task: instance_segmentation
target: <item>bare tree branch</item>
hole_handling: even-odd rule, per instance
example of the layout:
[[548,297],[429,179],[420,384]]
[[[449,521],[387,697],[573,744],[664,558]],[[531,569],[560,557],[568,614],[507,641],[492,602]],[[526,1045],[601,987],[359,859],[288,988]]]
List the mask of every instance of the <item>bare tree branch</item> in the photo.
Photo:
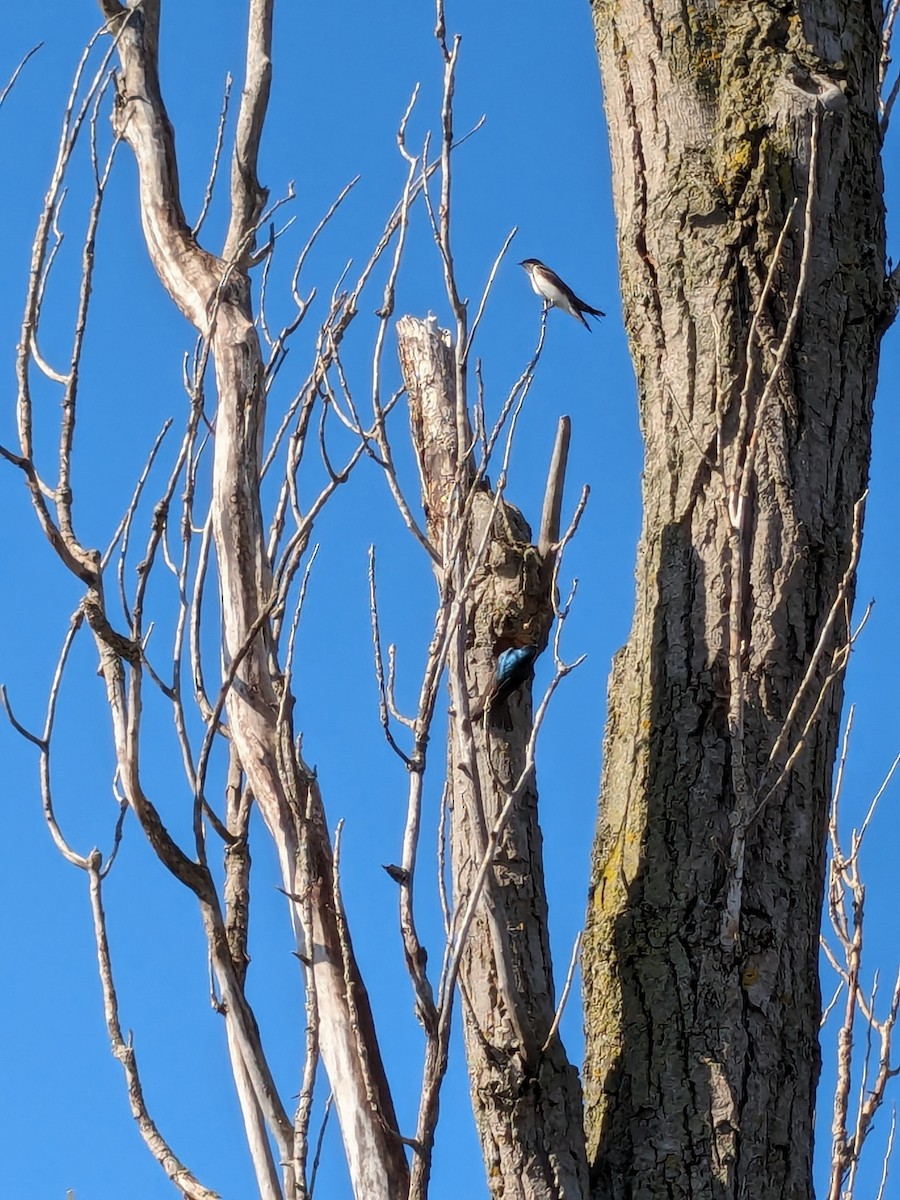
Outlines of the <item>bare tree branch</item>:
[[102,902],[101,859],[99,852],[94,850],[87,861],[91,903],[101,985],[103,990],[105,1018],[113,1055],[121,1064],[125,1074],[131,1110],[145,1144],[170,1179],[188,1200],[219,1200],[218,1194],[202,1185],[175,1155],[150,1116],[145,1101],[133,1045],[123,1037],[118,1016],[118,1002],[113,978],[105,915]]
[[211,203],[220,164],[231,91],[233,80],[229,71],[226,76],[220,113],[217,125],[216,137],[210,170],[200,211],[191,231],[192,235],[197,239],[205,221]]
[[0,92],[0,108],[3,105],[25,66],[32,56],[36,54],[43,46],[44,42],[39,42],[27,52],[20,61],[14,71],[7,83]]
[[[883,1103],[889,1080],[900,1073],[900,1065],[892,1067],[892,1039],[900,1007],[900,967],[897,974],[887,1014],[880,1020],[876,1014],[877,972],[871,997],[865,997],[861,983],[864,939],[865,890],[860,873],[859,858],[861,846],[875,809],[897,767],[900,756],[894,760],[867,811],[861,828],[852,832],[849,853],[843,850],[839,828],[839,811],[854,713],[851,707],[845,731],[829,818],[830,857],[827,896],[827,913],[840,950],[836,953],[823,936],[822,947],[840,979],[844,996],[844,1015],[837,1037],[837,1078],[833,1102],[831,1167],[827,1200],[852,1200],[864,1145],[876,1114]],[[863,1021],[867,1048],[861,1065],[853,1061],[858,1022]],[[858,1075],[858,1095],[852,1119],[850,1101],[854,1068]],[[873,1074],[870,1070],[873,1035],[878,1035],[877,1066]],[[893,1138],[893,1123],[883,1168],[884,1179]]]
[[232,164],[231,187],[231,215],[223,252],[226,261],[238,261],[238,257],[248,255],[247,237],[254,229],[268,197],[268,190],[261,187],[257,176],[258,154],[269,97],[272,72],[271,53],[274,0],[249,0],[245,77],[237,123]]

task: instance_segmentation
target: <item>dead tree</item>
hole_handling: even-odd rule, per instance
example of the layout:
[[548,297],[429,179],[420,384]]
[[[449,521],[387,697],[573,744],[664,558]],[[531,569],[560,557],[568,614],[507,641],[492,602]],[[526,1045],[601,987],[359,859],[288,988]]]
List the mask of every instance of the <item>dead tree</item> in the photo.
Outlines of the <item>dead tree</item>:
[[[475,718],[474,707],[504,646],[553,642],[556,668],[550,694],[571,668],[559,655],[558,564],[568,534],[559,533],[567,430],[556,452],[539,545],[502,495],[516,420],[533,378],[540,345],[488,436],[479,407],[477,455],[466,404],[469,357],[490,284],[471,323],[456,290],[450,248],[452,108],[458,41],[448,45],[439,4],[437,41],[445,64],[441,130],[436,156],[408,151],[405,133],[415,96],[401,122],[398,143],[408,171],[402,197],[353,287],[336,286],[309,371],[273,432],[265,427],[269,395],[288,344],[309,310],[298,281],[308,250],[350,189],[345,188],[301,252],[291,284],[296,314],[279,332],[269,331],[265,313],[266,273],[279,236],[256,166],[270,88],[273,0],[249,0],[245,75],[232,150],[228,231],[218,254],[203,245],[201,232],[218,171],[226,108],[202,213],[192,226],[183,212],[174,137],[158,78],[160,0],[101,0],[106,24],[82,58],[64,118],[59,154],[36,235],[18,355],[18,448],[1,452],[23,474],[39,524],[62,564],[84,587],[52,685],[44,729],[33,734],[7,709],[15,727],[39,748],[45,818],[60,853],[87,876],[110,1044],[125,1073],[133,1116],[150,1151],[186,1198],[214,1200],[216,1194],[177,1156],[146,1104],[135,1048],[123,1033],[102,892],[131,812],[163,866],[196,897],[259,1195],[265,1200],[302,1200],[312,1189],[310,1123],[318,1064],[325,1066],[355,1194],[368,1200],[426,1197],[456,989],[462,989],[476,1113],[493,1186],[505,1196],[583,1198],[587,1182],[579,1080],[560,1043],[548,940],[534,771],[536,738],[546,701],[533,722],[527,693],[503,707],[511,730]],[[400,920],[415,1009],[426,1034],[418,1128],[401,1132],[341,894],[339,826],[332,844],[320,784],[302,756],[293,718],[295,636],[315,552],[310,538],[320,511],[365,455],[380,467],[402,516],[439,579],[439,602],[416,715],[397,719],[411,733],[411,749],[401,750],[388,715],[397,713],[381,659],[373,549],[372,606],[385,731],[409,771],[410,800],[402,864],[391,869],[400,886]],[[111,544],[103,552],[81,540],[72,472],[81,360],[93,286],[94,247],[113,161],[124,144],[137,163],[141,220],[149,256],[170,298],[198,333],[184,376],[191,407],[182,439],[151,518],[145,551],[129,585],[128,549],[171,422],[165,423]],[[50,759],[57,702],[74,641],[87,625],[99,656],[114,734],[120,814],[111,855],[75,850],[57,818]],[[257,806],[276,851],[306,989],[306,1057],[294,1112],[280,1093],[247,991],[250,902],[250,813]],[[421,524],[395,470],[386,419],[400,396],[381,399],[382,362],[412,204],[424,204],[433,225],[457,322],[452,352],[432,325],[401,324],[402,356],[427,519]],[[447,679],[453,708],[447,796],[453,879],[436,982],[416,930],[413,888],[423,787],[434,713]],[[82,288],[69,368],[58,372],[40,353],[41,315],[55,259],[64,182],[80,137],[87,138],[95,192],[84,243]],[[190,795],[193,844],[183,845],[172,835],[145,783],[144,694],[155,687],[171,705]],[[385,255],[391,263],[372,353],[371,417],[363,421],[341,348],[374,265]],[[34,436],[33,379],[38,373],[62,390],[57,481],[47,483]],[[165,567],[175,584],[171,667],[161,668],[147,593]],[[301,505],[299,471],[317,443],[326,480],[312,501]],[[426,404],[419,374],[444,355],[449,371]],[[327,423],[341,422],[352,447],[342,464],[334,466]],[[111,80],[113,140],[104,161],[100,125]],[[222,662],[211,669],[204,631],[212,620],[222,640]],[[218,803],[212,793],[213,760],[227,754],[227,782]],[[283,469],[273,510],[263,511],[262,479]],[[251,300],[252,269],[263,269],[259,309]],[[210,495],[200,489],[201,465],[211,456]],[[500,481],[492,494],[486,474],[501,458]],[[433,175],[441,182],[437,214],[428,191]],[[219,887],[215,851],[224,858],[224,886]],[[218,595],[206,584],[214,561]]]
[[[454,908],[449,925],[450,968],[443,981],[433,1055],[436,1067],[423,1092],[421,1115],[436,1118],[436,1088],[446,1063],[453,986],[458,972],[475,1117],[492,1193],[505,1197],[581,1197],[586,1188],[580,1082],[557,1036],[534,761],[537,724],[532,721],[529,687],[521,688],[499,706],[491,704],[491,687],[499,654],[518,646],[546,647],[555,613],[556,563],[568,424],[563,423],[548,485],[541,533],[536,546],[522,515],[502,498],[504,467],[495,493],[484,476],[491,446],[484,446],[481,466],[476,465],[468,411],[459,389],[467,333],[461,328],[455,348],[449,334],[428,323],[404,318],[397,324],[400,350],[430,540],[439,551],[435,573],[447,616],[445,636],[451,704],[445,803],[449,821]],[[408,965],[416,973],[416,947],[407,947]],[[557,682],[566,670],[557,654]],[[413,884],[410,869],[400,888]]]

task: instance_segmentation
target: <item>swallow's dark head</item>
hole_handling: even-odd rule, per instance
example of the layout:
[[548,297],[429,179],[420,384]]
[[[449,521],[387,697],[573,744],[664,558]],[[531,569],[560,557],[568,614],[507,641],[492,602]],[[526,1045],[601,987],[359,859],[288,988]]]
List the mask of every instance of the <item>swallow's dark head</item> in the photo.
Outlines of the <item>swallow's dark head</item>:
[[529,258],[522,261],[518,264],[528,271],[532,270],[532,269],[541,265],[538,259]]

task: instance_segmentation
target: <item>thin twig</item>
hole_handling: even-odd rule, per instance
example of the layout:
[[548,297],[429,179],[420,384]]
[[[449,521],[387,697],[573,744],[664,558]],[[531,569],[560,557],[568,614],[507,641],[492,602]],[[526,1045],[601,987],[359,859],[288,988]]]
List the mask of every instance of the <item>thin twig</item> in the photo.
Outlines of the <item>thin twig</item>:
[[369,546],[369,568],[368,572],[370,603],[370,614],[372,631],[375,672],[379,693],[379,715],[385,737],[391,747],[408,768],[412,765],[412,760],[400,747],[394,737],[390,727],[390,717],[382,654],[377,601],[376,576],[376,559],[374,544]]
[[127,1042],[123,1036],[118,1014],[118,1001],[112,971],[110,951],[102,899],[101,857],[98,851],[93,851],[87,865],[90,888],[90,898],[107,1030],[113,1054],[122,1066],[125,1075],[132,1114],[145,1143],[168,1177],[188,1200],[219,1200],[218,1194],[200,1183],[196,1178],[177,1158],[150,1116],[146,1104],[134,1049],[131,1038]]
[[328,1121],[333,1105],[333,1093],[330,1093],[326,1101],[319,1133],[317,1139],[315,1152],[309,1187],[309,1200],[313,1200],[314,1189],[320,1164],[325,1134],[327,1129]]
[[897,1118],[896,1105],[892,1105],[891,1114],[891,1121],[885,1150],[882,1162],[882,1171],[878,1190],[876,1194],[875,1200],[883,1200],[884,1197],[890,1162],[892,1154],[896,1128]]
[[518,227],[514,226],[506,238],[492,266],[475,315],[466,343],[462,358],[464,363],[469,359],[476,334],[484,313],[499,268],[510,246],[518,231]]
[[25,54],[18,64],[8,82],[0,93],[0,108],[1,108],[18,79],[20,74],[31,57],[39,51],[44,45],[43,41],[38,43]]
[[575,969],[579,960],[583,935],[583,931],[579,931],[575,940],[563,989],[548,1035],[541,1049],[541,1054],[546,1053],[556,1035],[569,994],[574,976]]
[[205,221],[211,203],[219,168],[226,124],[231,90],[233,82],[232,75],[228,71],[225,82],[222,103],[218,120],[216,138],[210,170],[199,215],[191,231],[192,237],[197,238]]

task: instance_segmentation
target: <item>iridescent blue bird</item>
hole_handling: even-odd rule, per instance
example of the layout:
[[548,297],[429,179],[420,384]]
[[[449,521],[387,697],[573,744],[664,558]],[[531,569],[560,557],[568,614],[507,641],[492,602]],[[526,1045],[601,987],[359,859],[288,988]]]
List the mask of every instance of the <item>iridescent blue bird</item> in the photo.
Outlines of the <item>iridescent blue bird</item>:
[[533,665],[539,651],[539,646],[533,644],[506,649],[498,656],[493,681],[483,703],[470,713],[473,720],[480,718],[485,711],[491,712],[500,704],[508,698],[531,677]]

